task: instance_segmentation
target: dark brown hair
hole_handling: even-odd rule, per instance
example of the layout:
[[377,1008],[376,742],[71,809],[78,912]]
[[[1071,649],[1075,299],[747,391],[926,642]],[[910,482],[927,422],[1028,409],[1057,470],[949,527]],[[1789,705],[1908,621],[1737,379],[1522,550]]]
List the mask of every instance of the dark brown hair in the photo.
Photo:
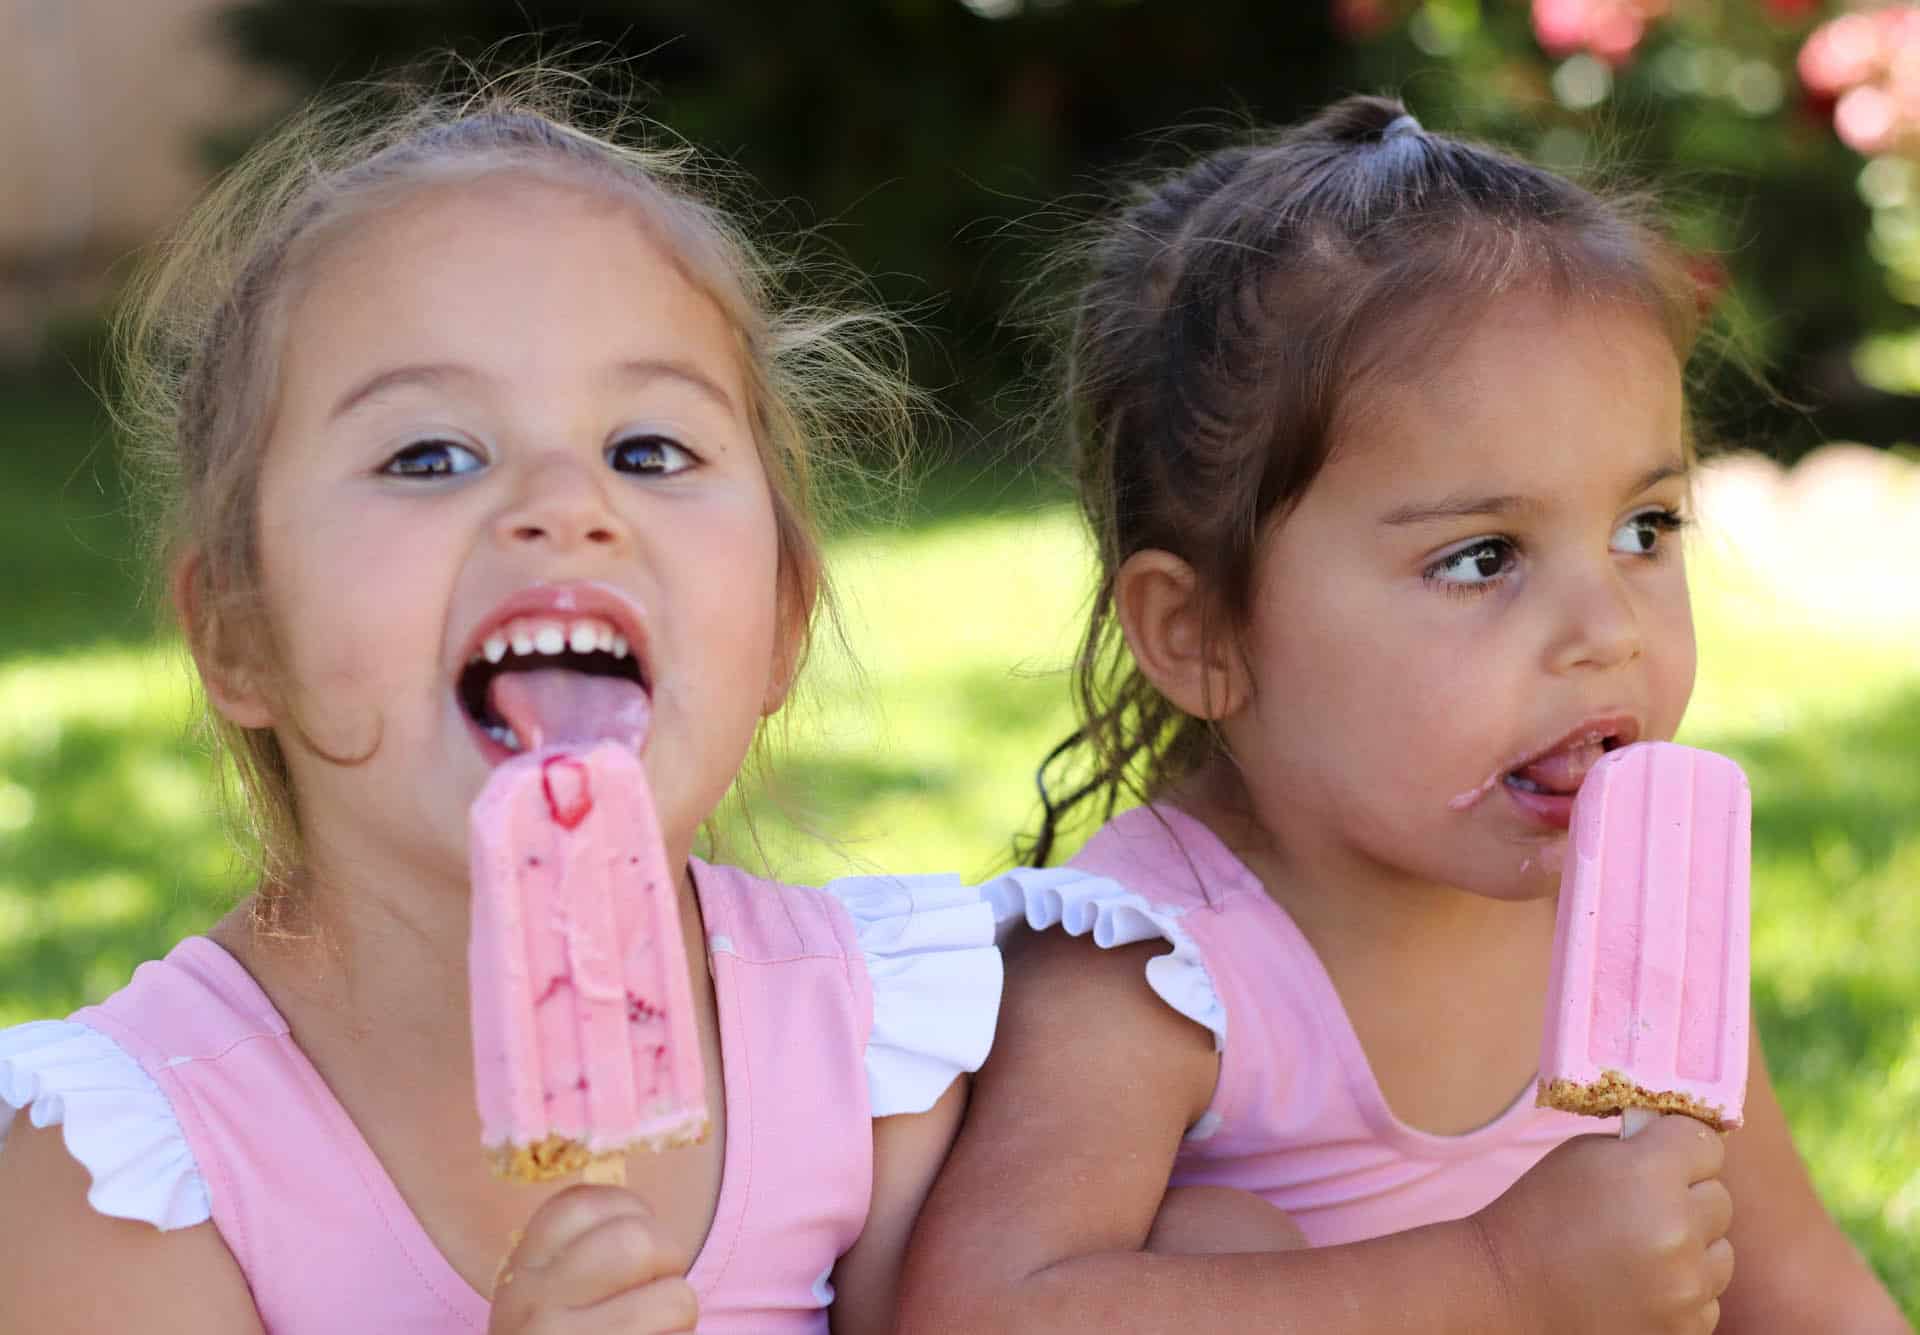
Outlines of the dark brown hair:
[[[1417,373],[1502,295],[1536,290],[1567,302],[1617,302],[1643,310],[1663,328],[1684,368],[1699,331],[1697,292],[1643,197],[1599,194],[1497,149],[1424,130],[1396,99],[1356,95],[1265,141],[1217,151],[1137,191],[1070,256],[1075,280],[1065,318],[1064,385],[1050,427],[1069,442],[1080,503],[1095,543],[1100,578],[1075,668],[1074,693],[1081,724],[1041,765],[1042,826],[1023,860],[1047,862],[1064,812],[1095,795],[1109,817],[1126,792],[1150,801],[1219,753],[1211,723],[1181,713],[1144,677],[1127,652],[1114,603],[1116,573],[1132,553],[1161,548],[1189,563],[1204,591],[1207,635],[1245,625],[1259,537],[1301,498],[1364,406],[1366,386]],[[1080,754],[1079,776],[1062,799],[1048,792],[1048,772],[1074,752]]]

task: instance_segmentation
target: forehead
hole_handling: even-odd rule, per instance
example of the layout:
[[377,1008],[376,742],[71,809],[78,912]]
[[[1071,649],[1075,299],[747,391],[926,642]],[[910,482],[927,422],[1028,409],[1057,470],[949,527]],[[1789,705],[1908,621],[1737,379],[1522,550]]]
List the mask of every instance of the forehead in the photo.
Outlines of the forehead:
[[601,191],[519,175],[494,175],[474,180],[423,186],[375,210],[352,218],[320,243],[301,266],[286,319],[286,389],[314,379],[333,379],[375,363],[446,362],[523,375],[579,375],[601,366],[667,355],[697,363],[741,402],[741,341],[732,322],[665,244],[638,202]]
[[1322,480],[1374,488],[1388,481],[1403,487],[1457,486],[1464,475],[1485,474],[1516,494],[1549,492],[1636,475],[1684,453],[1685,415],[1682,370],[1657,316],[1627,303],[1526,294],[1498,298],[1458,330],[1441,325],[1437,346],[1416,353],[1404,369],[1386,365],[1367,377],[1356,391]]

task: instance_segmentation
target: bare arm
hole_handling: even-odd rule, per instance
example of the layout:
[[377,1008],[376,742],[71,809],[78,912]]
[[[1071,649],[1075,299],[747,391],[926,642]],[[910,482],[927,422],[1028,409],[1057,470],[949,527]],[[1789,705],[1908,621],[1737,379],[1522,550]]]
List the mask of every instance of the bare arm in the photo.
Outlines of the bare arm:
[[1053,931],[1020,941],[1010,953],[1007,991],[993,1054],[977,1080],[966,1123],[920,1220],[903,1277],[902,1331],[1354,1330],[1485,1333],[1519,1328],[1482,1229],[1472,1223],[1439,1225],[1349,1247],[1261,1254],[1174,1256],[1143,1253],[1184,1131],[1209,1102],[1218,1069],[1209,1034],[1167,1008],[1145,985],[1142,966],[1156,952],[1145,946],[1108,951]]
[[1149,1251],[1184,1255],[1285,1251],[1309,1246],[1307,1239],[1290,1217],[1258,1195],[1240,1189],[1210,1186],[1189,1186],[1167,1190],[1144,1248]]
[[895,1310],[901,1266],[916,1217],[955,1137],[967,1099],[968,1082],[964,1076],[953,1083],[932,1108],[923,1113],[879,1118],[874,1121],[873,1191],[868,1218],[860,1238],[835,1266],[833,1276],[836,1296],[830,1311],[832,1335],[885,1335],[895,1329]]
[[67,1152],[58,1127],[38,1131],[19,1115],[0,1154],[0,1272],[0,1335],[99,1335],[136,1330],[153,1335],[258,1335],[263,1329],[239,1267],[211,1222],[165,1234],[148,1224],[100,1216],[87,1202],[88,1174]]
[[1796,1150],[1769,1075],[1754,1026],[1744,1126],[1728,1137],[1724,1179],[1736,1203],[1731,1237],[1739,1260],[1736,1276],[1723,1299],[1722,1335],[1756,1335],[1760,1332],[1799,1332],[1817,1330],[1835,1335],[1906,1335],[1913,1330],[1877,1278],[1822,1206]]

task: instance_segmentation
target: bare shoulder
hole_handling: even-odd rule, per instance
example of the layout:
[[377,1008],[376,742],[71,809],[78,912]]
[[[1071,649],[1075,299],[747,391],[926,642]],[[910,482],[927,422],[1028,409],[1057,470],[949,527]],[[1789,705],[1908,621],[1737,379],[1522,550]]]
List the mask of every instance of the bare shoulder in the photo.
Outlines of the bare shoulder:
[[0,1287],[0,1335],[76,1335],[135,1330],[160,1335],[203,1331],[209,1335],[256,1335],[262,1328],[243,1276],[212,1223],[165,1233],[149,1225],[100,1215],[87,1203],[88,1174],[68,1153],[58,1128],[36,1129],[18,1116],[0,1152]]
[[1171,1008],[1147,984],[1146,965],[1172,948],[1167,942],[1149,941],[1109,949],[1061,930],[1019,933],[1006,944],[1006,990],[990,1068],[1037,1061],[1104,1066],[1117,1060],[1136,1062],[1142,1052],[1152,1054],[1161,1081],[1181,1092],[1191,1120],[1205,1110],[1219,1069],[1211,1033]]
[[1729,1335],[1820,1329],[1848,1335],[1904,1335],[1912,1330],[1890,1296],[1818,1198],[1796,1148],[1765,1063],[1756,1027],[1753,1032],[1744,1126],[1728,1137],[1722,1178],[1735,1204],[1730,1235],[1736,1256],[1733,1282],[1723,1298],[1721,1331]]

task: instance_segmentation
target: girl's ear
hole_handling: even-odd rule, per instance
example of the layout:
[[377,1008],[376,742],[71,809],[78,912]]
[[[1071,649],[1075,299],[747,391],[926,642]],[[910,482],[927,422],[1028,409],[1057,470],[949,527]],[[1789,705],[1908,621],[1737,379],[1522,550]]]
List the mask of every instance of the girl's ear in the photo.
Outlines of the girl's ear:
[[1238,711],[1247,701],[1249,685],[1244,667],[1232,643],[1209,618],[1207,603],[1191,565],[1165,550],[1146,549],[1129,556],[1115,576],[1115,606],[1126,641],[1144,675],[1177,709],[1194,718],[1220,720]]
[[814,573],[797,569],[784,569],[781,573],[774,652],[761,711],[762,717],[769,717],[781,708],[789,694],[805,655],[808,627],[818,594],[818,579]]
[[204,558],[199,549],[190,550],[176,562],[170,583],[172,601],[209,700],[222,716],[241,728],[266,728],[275,721],[265,695],[258,687],[256,670],[241,651],[217,610],[206,605]]

